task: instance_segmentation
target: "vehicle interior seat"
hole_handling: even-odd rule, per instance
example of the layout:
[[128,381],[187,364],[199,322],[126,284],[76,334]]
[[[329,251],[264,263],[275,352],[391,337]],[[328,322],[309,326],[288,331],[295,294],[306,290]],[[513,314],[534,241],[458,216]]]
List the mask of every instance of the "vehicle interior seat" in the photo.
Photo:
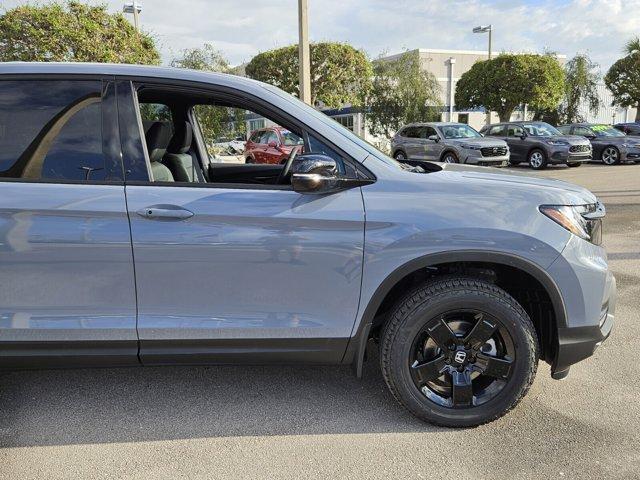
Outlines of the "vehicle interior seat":
[[190,152],[192,143],[193,136],[192,125],[188,122],[184,122],[175,128],[176,130],[168,146],[167,151],[162,162],[171,172],[175,181],[182,182],[198,182],[199,180],[196,169],[196,164]]
[[153,181],[162,182],[171,182],[175,181],[170,169],[161,162],[166,153],[171,137],[171,130],[169,126],[162,122],[154,122],[149,128],[145,135],[147,150],[149,157]]

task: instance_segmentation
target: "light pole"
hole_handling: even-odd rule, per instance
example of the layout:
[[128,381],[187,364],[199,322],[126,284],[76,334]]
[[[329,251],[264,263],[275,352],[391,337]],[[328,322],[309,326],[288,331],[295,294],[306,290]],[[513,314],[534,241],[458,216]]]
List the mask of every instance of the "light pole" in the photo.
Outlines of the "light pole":
[[448,122],[453,122],[453,117],[455,96],[454,79],[454,66],[457,60],[453,57],[448,58],[449,66],[449,77],[448,81],[449,85],[449,101]]
[[492,25],[487,25],[483,26],[478,26],[473,28],[473,33],[487,33],[488,31],[488,59],[490,60],[492,56]]
[[[488,59],[491,60],[492,54],[492,25],[477,26],[472,29],[473,33],[488,33]],[[486,116],[486,123],[488,126],[491,122],[491,112],[487,109]]]
[[142,6],[134,0],[133,3],[128,3],[124,4],[123,9],[123,13],[132,13],[134,18],[134,25],[137,32],[139,32],[139,15],[142,10]]
[[311,101],[310,70],[310,52],[308,32],[308,11],[307,0],[298,0],[299,34],[299,84],[300,100],[310,105]]

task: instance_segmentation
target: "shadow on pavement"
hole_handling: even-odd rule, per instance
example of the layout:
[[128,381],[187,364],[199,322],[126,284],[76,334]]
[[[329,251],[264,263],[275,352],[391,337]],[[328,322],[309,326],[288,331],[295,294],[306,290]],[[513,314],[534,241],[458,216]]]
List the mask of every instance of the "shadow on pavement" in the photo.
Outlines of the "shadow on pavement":
[[401,408],[388,392],[379,371],[377,358],[367,362],[364,379],[357,380],[349,367],[300,367],[280,366],[258,367],[169,367],[5,372],[0,375],[0,447],[123,442],[210,437],[344,433],[364,433],[443,430],[423,424]]

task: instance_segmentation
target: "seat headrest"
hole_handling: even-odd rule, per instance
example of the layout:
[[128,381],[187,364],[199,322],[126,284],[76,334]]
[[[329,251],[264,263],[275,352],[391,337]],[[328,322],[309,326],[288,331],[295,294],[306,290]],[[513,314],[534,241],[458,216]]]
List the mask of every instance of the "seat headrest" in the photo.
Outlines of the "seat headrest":
[[150,162],[157,162],[161,161],[165,154],[171,137],[171,128],[165,122],[154,122],[149,128],[145,136],[146,140],[147,149],[149,156]]
[[192,142],[192,135],[193,137],[192,127],[189,122],[185,122],[178,126],[169,144],[168,148],[168,152],[174,154],[183,154],[188,152],[191,146]]

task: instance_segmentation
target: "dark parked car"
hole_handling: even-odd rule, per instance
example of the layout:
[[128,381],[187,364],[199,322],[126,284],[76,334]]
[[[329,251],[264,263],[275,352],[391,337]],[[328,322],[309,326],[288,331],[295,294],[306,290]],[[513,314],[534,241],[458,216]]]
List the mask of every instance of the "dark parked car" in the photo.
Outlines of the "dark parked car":
[[432,122],[430,123],[415,123],[403,126],[391,140],[392,156],[399,161],[408,161],[413,164],[420,161],[440,161],[446,163],[462,163],[485,166],[505,166],[509,158],[509,149],[504,141],[493,138],[485,138],[474,129],[464,123]]
[[246,163],[273,164],[279,164],[284,162],[289,156],[294,147],[303,147],[303,140],[296,134],[282,127],[269,127],[252,132],[245,145],[244,155]]
[[[495,420],[512,409],[530,389],[540,360],[549,363],[552,378],[566,378],[571,365],[592,355],[614,328],[616,285],[600,240],[604,206],[591,191],[568,183],[464,165],[424,162],[424,168],[410,167],[393,160],[322,113],[273,86],[236,76],[181,69],[101,64],[4,63],[0,65],[0,367],[13,368],[271,363],[352,365],[360,377],[365,359],[379,358],[383,378],[395,398],[417,417],[440,425],[473,426]],[[210,106],[223,115],[259,104],[261,114],[303,139],[304,155],[292,150],[284,164],[212,163],[197,113]],[[141,120],[148,105],[165,105],[167,114],[143,129]],[[189,408],[188,395],[173,409]],[[633,345],[623,353],[633,362]],[[252,380],[243,380],[251,396]],[[595,378],[587,388],[599,388]],[[362,404],[352,408],[379,408]]]
[[550,164],[565,164],[571,167],[580,166],[582,162],[590,160],[593,156],[590,142],[583,137],[578,136],[564,135],[554,127],[544,122],[508,122],[484,126],[480,132],[487,136],[500,138],[506,141],[510,149],[510,162],[513,166],[526,161],[534,169],[544,169]]
[[600,160],[607,165],[614,165],[622,162],[631,160],[635,161],[640,159],[640,138],[636,138],[630,137],[610,125],[585,123],[577,123],[573,124],[559,126],[558,130],[565,134],[578,135],[586,138],[592,143],[593,157],[594,160]]
[[617,129],[629,136],[640,136],[640,122],[632,122],[630,123],[619,123],[612,126]]

